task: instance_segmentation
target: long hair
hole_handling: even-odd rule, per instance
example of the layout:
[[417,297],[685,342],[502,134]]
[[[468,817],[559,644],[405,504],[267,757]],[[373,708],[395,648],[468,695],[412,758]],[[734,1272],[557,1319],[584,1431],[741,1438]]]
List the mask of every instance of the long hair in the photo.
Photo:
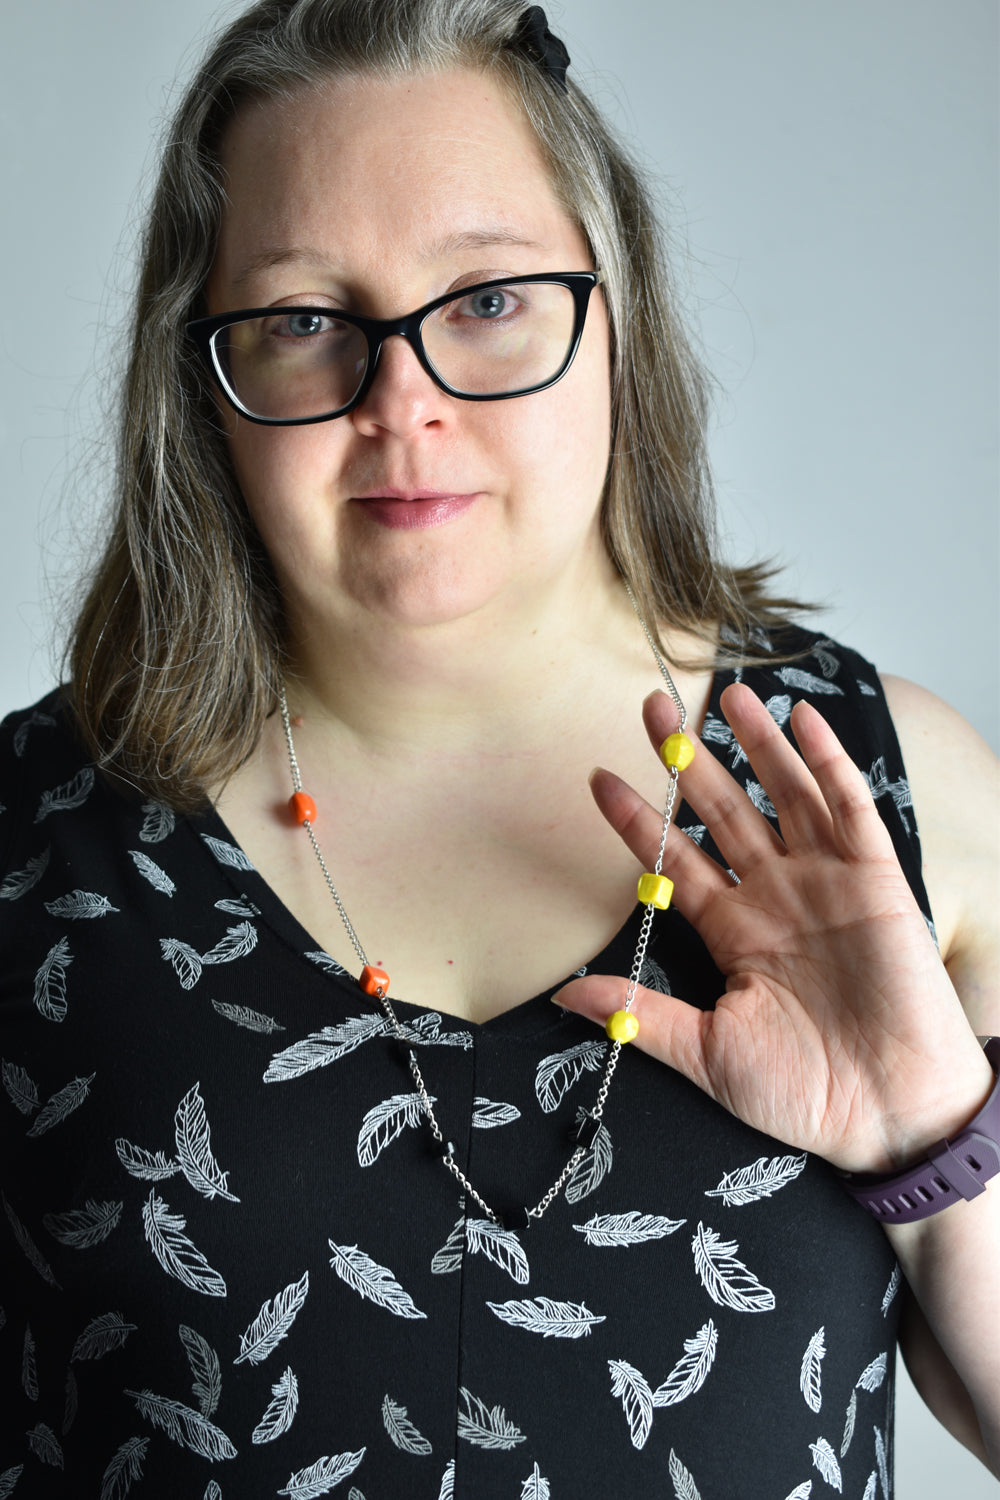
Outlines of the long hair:
[[733,652],[747,658],[754,626],[776,622],[788,601],[768,598],[766,568],[729,569],[716,557],[711,486],[705,452],[707,384],[676,313],[655,213],[632,158],[569,73],[567,91],[558,88],[526,44],[516,40],[524,0],[262,0],[221,33],[185,94],[169,132],[146,226],[118,435],[117,500],[110,536],[79,613],[69,648],[71,704],[88,748],[103,767],[177,809],[194,809],[251,754],[279,693],[283,645],[282,605],[273,572],[238,489],[207,381],[183,329],[201,311],[226,199],[218,149],[224,130],[247,100],[284,96],[326,79],[366,74],[388,79],[410,72],[466,67],[491,73],[509,93],[535,133],[561,203],[585,236],[602,273],[612,337],[612,444],[601,520],[607,550],[653,629],[681,628],[710,641],[724,621]]

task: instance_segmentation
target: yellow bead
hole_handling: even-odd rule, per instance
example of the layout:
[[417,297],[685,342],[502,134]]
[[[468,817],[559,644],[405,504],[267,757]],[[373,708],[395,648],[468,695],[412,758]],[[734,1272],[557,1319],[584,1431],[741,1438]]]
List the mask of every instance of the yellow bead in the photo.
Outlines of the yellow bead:
[[638,1033],[640,1027],[637,1019],[630,1011],[620,1010],[609,1016],[606,1022],[606,1032],[610,1040],[625,1044],[631,1041]]
[[674,884],[668,877],[651,873],[644,873],[638,881],[638,900],[645,905],[652,905],[659,909],[667,909],[670,905]]
[[695,746],[689,737],[682,733],[674,733],[669,736],[660,747],[660,755],[667,767],[673,767],[680,771],[686,769],[694,759],[695,753]]

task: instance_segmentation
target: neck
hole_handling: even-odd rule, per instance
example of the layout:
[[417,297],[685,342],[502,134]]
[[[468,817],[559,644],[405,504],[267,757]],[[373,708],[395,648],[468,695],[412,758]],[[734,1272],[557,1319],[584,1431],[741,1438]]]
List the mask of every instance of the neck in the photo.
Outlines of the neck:
[[590,703],[609,683],[630,682],[637,671],[648,676],[649,648],[623,585],[615,574],[608,587],[571,600],[550,594],[543,600],[528,596],[483,608],[461,618],[416,626],[370,615],[357,618],[351,628],[317,634],[298,630],[293,641],[288,692],[293,711],[335,726],[360,741],[387,748],[398,742],[417,752],[446,741],[452,750],[481,743],[492,734],[529,743],[552,740],[555,726]]

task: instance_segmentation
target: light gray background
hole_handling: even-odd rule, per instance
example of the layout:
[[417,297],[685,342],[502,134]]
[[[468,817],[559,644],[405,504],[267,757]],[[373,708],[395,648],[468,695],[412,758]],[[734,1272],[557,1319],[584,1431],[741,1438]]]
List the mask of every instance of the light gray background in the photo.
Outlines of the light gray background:
[[[828,604],[822,626],[859,647],[885,670],[916,678],[953,704],[996,746],[1000,741],[998,662],[997,11],[995,0],[605,0],[566,0],[549,8],[581,74],[639,147],[657,179],[674,226],[689,307],[721,386],[714,449],[726,543],[734,559],[767,553],[785,561],[791,591]],[[0,453],[3,517],[0,552],[0,711],[29,702],[53,685],[67,581],[97,532],[106,465],[101,412],[131,268],[135,217],[154,134],[214,19],[238,8],[208,0],[50,0],[6,9],[0,72],[4,235],[0,327]],[[897,1443],[898,1500],[953,1494],[967,1500],[995,1499],[1000,1487],[920,1410],[903,1382]]]

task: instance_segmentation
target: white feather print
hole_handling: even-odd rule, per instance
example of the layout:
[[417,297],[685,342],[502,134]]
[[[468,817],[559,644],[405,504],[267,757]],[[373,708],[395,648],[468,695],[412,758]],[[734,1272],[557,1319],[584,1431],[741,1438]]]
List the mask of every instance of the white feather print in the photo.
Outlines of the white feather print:
[[116,1152],[121,1163],[131,1175],[142,1180],[154,1181],[163,1180],[172,1176],[180,1171],[180,1163],[175,1160],[167,1158],[164,1152],[160,1151],[153,1153],[122,1138],[118,1138],[115,1143]]
[[512,1104],[494,1101],[478,1095],[473,1101],[473,1111],[471,1122],[472,1128],[485,1129],[495,1128],[513,1123],[521,1117],[520,1111]]
[[166,938],[159,940],[162,958],[172,965],[183,989],[190,990],[198,982],[202,972],[202,959],[194,948],[178,939]]
[[113,906],[108,898],[98,893],[77,889],[62,897],[43,903],[46,911],[53,916],[74,920],[86,920],[97,919],[119,911],[117,907]]
[[53,726],[57,723],[53,717],[37,710],[32,710],[31,715],[19,725],[13,736],[13,746],[15,754],[18,758],[22,758],[26,748],[31,729],[35,727]]
[[347,975],[347,969],[323,950],[305,952],[304,956],[326,972],[338,975]]
[[737,1257],[739,1247],[736,1242],[722,1240],[716,1232],[699,1223],[692,1245],[696,1270],[707,1292],[719,1304],[744,1312],[761,1312],[773,1310],[775,1304],[773,1292],[761,1284],[757,1278]]
[[523,1481],[520,1500],[551,1500],[551,1492],[548,1480],[542,1476],[537,1463],[534,1463],[532,1474]]
[[365,1500],[365,1496],[359,1488],[353,1485],[351,1489],[348,1493],[348,1500]]
[[54,812],[75,809],[84,803],[92,790],[95,782],[95,773],[92,767],[84,767],[69,781],[49,791],[43,792],[34,821],[37,824]]
[[265,1301],[255,1319],[240,1339],[240,1353],[233,1362],[237,1364],[247,1361],[253,1364],[261,1363],[284,1338],[289,1331],[308,1294],[309,1288],[309,1274],[307,1269],[298,1282],[291,1283],[269,1301]]
[[700,847],[703,843],[707,830],[706,825],[702,824],[694,824],[684,827],[680,830],[695,844]]
[[842,1492],[842,1477],[840,1467],[835,1453],[831,1446],[825,1438],[819,1437],[816,1442],[808,1444],[813,1457],[813,1464],[827,1483],[838,1492]]
[[256,946],[258,939],[257,930],[251,922],[245,921],[236,926],[227,928],[226,935],[208,952],[201,955],[202,964],[218,964],[232,962],[249,954]]
[[65,1387],[64,1410],[61,1435],[65,1437],[70,1430],[75,1420],[78,1409],[78,1389],[75,1374],[71,1366],[67,1371]]
[[672,1448],[669,1457],[669,1469],[670,1477],[674,1487],[674,1494],[675,1500],[701,1500],[700,1494],[692,1476]]
[[328,1244],[333,1253],[330,1264],[340,1278],[360,1295],[398,1316],[408,1319],[423,1319],[427,1315],[419,1310],[388,1268],[380,1265],[356,1246],[339,1246],[329,1239]]
[[726,1207],[742,1206],[770,1196],[796,1179],[806,1166],[807,1154],[801,1153],[769,1158],[762,1156],[749,1165],[724,1174],[716,1188],[706,1190],[706,1197],[721,1197]]
[[686,1223],[686,1219],[673,1220],[663,1216],[630,1211],[625,1213],[604,1215],[596,1214],[585,1223],[572,1225],[575,1231],[583,1233],[588,1245],[604,1247],[626,1247],[665,1237],[675,1232]]
[[891,1500],[891,1489],[888,1471],[887,1455],[885,1442],[879,1427],[874,1426],[874,1433],[876,1456],[880,1482],[883,1494],[884,1500]]
[[32,1401],[37,1401],[39,1396],[35,1340],[31,1332],[30,1325],[26,1325],[22,1354],[22,1384],[26,1397]]
[[773,695],[766,701],[765,706],[775,723],[780,727],[784,727],[790,717],[792,706],[791,696],[787,694]]
[[487,1302],[488,1306],[504,1323],[549,1337],[577,1339],[590,1334],[593,1326],[604,1321],[604,1316],[591,1313],[584,1303],[560,1302],[543,1296],[532,1299],[507,1301],[503,1303]]
[[448,1274],[461,1268],[465,1245],[465,1219],[463,1213],[452,1228],[445,1243],[432,1257],[431,1270],[433,1274]]
[[864,1493],[863,1500],[876,1500],[878,1475],[874,1469],[869,1476]]
[[139,833],[139,840],[145,843],[158,843],[164,840],[173,832],[176,822],[176,816],[169,807],[154,801],[142,803],[141,809],[143,820]]
[[672,993],[668,977],[662,967],[648,955],[643,961],[639,974],[638,983],[642,986],[656,993],[668,995]]
[[777,814],[773,804],[762,786],[754,780],[748,780],[745,785],[745,792],[754,806],[764,817],[771,819],[777,819]]
[[29,1138],[36,1138],[62,1122],[72,1113],[84,1103],[89,1093],[90,1086],[96,1074],[92,1073],[86,1077],[79,1077],[72,1080],[48,1100],[39,1112],[32,1125],[26,1133]]
[[61,1446],[52,1430],[47,1424],[39,1422],[35,1427],[27,1432],[26,1437],[32,1453],[41,1461],[52,1467],[64,1469],[64,1459]]
[[9,873],[0,885],[0,899],[16,900],[28,892],[39,882],[47,867],[50,856],[50,849],[46,848],[41,854],[28,860],[24,870]]
[[776,669],[775,676],[786,686],[799,691],[808,692],[818,695],[832,695],[843,696],[843,689],[824,678],[795,667],[786,666]]
[[840,669],[840,661],[830,648],[836,648],[836,642],[828,638],[816,642],[809,654],[815,657],[825,678],[830,679],[837,675]]
[[0,1500],[7,1500],[12,1493],[23,1471],[23,1465],[19,1464],[7,1469],[0,1474]]
[[[366,1113],[360,1129],[357,1144],[357,1157],[359,1165],[364,1168],[373,1165],[383,1150],[401,1135],[405,1128],[418,1126],[425,1117],[425,1110],[420,1095],[416,1093],[406,1093],[392,1096],[375,1106]],[[431,1104],[437,1101],[431,1095]]]
[[210,1480],[204,1493],[203,1500],[223,1500],[221,1488],[216,1480]]
[[176,884],[159,865],[142,851],[128,850],[130,855],[138,871],[156,891],[171,897],[176,893]]
[[186,1222],[182,1216],[171,1214],[165,1201],[159,1198],[153,1188],[148,1201],[143,1205],[143,1219],[146,1237],[152,1251],[164,1270],[194,1291],[211,1296],[227,1296],[225,1278],[210,1266],[205,1258],[184,1233]]
[[[591,1146],[587,1149],[567,1180],[564,1192],[566,1202],[576,1204],[595,1191],[610,1171],[613,1163],[613,1151],[610,1133],[602,1123],[598,1128]],[[577,1114],[578,1123],[585,1112],[581,1110]]]
[[400,1029],[404,1039],[419,1045],[456,1046],[466,1050],[470,1049],[473,1044],[472,1034],[466,1028],[441,1032],[442,1016],[438,1013],[431,1011],[423,1014],[412,1021],[401,1023]]
[[432,1453],[432,1445],[419,1431],[409,1419],[407,1409],[386,1395],[382,1404],[382,1418],[387,1434],[395,1446],[401,1450],[415,1456],[426,1456]]
[[536,1067],[535,1089],[539,1104],[544,1112],[551,1113],[556,1110],[567,1092],[582,1076],[585,1071],[594,1072],[600,1069],[607,1049],[605,1043],[598,1041],[587,1041],[543,1058]]
[[292,1370],[289,1366],[271,1388],[272,1398],[265,1412],[253,1432],[251,1440],[253,1444],[263,1444],[274,1440],[288,1431],[296,1414],[298,1405],[298,1381]]
[[826,1353],[825,1338],[825,1328],[821,1327],[810,1339],[802,1359],[800,1369],[800,1389],[807,1405],[815,1414],[820,1411],[822,1404],[822,1390],[821,1386],[822,1374],[821,1365]]
[[109,1462],[103,1474],[99,1500],[126,1500],[133,1483],[143,1477],[143,1467],[150,1439],[134,1437],[125,1441]]
[[717,1332],[713,1322],[710,1318],[694,1337],[684,1341],[684,1353],[664,1382],[653,1392],[652,1403],[655,1408],[663,1408],[677,1404],[697,1392],[705,1382],[714,1362],[717,1348]]
[[219,864],[226,867],[244,871],[254,871],[255,868],[243,851],[233,844],[206,834],[199,835]]
[[856,1383],[857,1388],[869,1392],[873,1392],[880,1388],[885,1378],[887,1367],[887,1353],[883,1352],[866,1367]]
[[16,1240],[29,1262],[46,1283],[54,1287],[60,1286],[50,1267],[4,1194],[0,1191],[0,1199]]
[[628,1423],[633,1446],[637,1449],[642,1449],[647,1441],[651,1428],[653,1412],[652,1392],[644,1376],[636,1368],[626,1361],[611,1359],[608,1363],[612,1378],[612,1396],[621,1399],[624,1412]]
[[263,1076],[265,1082],[279,1082],[294,1079],[314,1069],[325,1066],[346,1056],[371,1039],[385,1034],[388,1025],[384,1018],[374,1014],[349,1019],[335,1026],[325,1027],[275,1054],[271,1059]]
[[261,1033],[267,1034],[286,1030],[284,1026],[271,1017],[255,1011],[246,1007],[224,1003],[213,999],[211,1003],[214,1010],[225,1018],[247,1029]]
[[898,1292],[902,1277],[901,1269],[898,1262],[894,1267],[881,1304],[882,1314],[886,1316]]
[[12,1102],[21,1114],[28,1115],[38,1109],[39,1101],[37,1086],[25,1069],[16,1064],[10,1063],[4,1060],[2,1064],[2,1076],[5,1089]]
[[123,1347],[130,1333],[136,1330],[136,1325],[126,1322],[120,1313],[110,1312],[96,1317],[90,1321],[76,1340],[71,1356],[72,1361],[94,1360],[102,1358],[107,1354]]
[[293,1500],[313,1500],[323,1495],[354,1472],[363,1460],[366,1448],[353,1453],[347,1452],[331,1457],[321,1458],[307,1468],[299,1471],[290,1477],[285,1487],[276,1493],[280,1496],[286,1496]]
[[260,909],[245,896],[238,898],[223,898],[213,903],[215,909],[221,910],[227,914],[246,919],[251,919],[260,915]]
[[786,1500],[810,1500],[812,1492],[812,1480],[807,1480],[795,1488],[786,1498]]
[[878,697],[878,690],[872,685],[863,679],[857,678],[856,682],[858,689],[863,696],[874,697]]
[[455,1459],[451,1459],[448,1463],[443,1474],[439,1492],[438,1500],[454,1500]]
[[524,1285],[529,1282],[529,1266],[525,1251],[514,1231],[503,1229],[486,1219],[467,1219],[465,1226],[467,1247],[470,1253],[482,1253],[497,1266],[506,1271],[517,1284]]
[[463,1387],[459,1390],[458,1436],[479,1447],[489,1450],[510,1450],[525,1440],[525,1434],[510,1420],[502,1407],[498,1405],[488,1408],[484,1402]]
[[852,1390],[851,1396],[845,1414],[845,1425],[840,1448],[840,1458],[845,1457],[853,1438],[856,1423],[858,1399],[856,1390]]
[[110,1201],[98,1202],[88,1198],[83,1208],[56,1214],[47,1214],[43,1216],[42,1222],[47,1231],[60,1243],[70,1248],[88,1249],[104,1241],[118,1225],[124,1205],[121,1201]]
[[141,1415],[179,1444],[214,1462],[237,1457],[237,1451],[228,1436],[200,1413],[176,1401],[145,1390],[139,1392],[125,1389],[124,1394],[134,1400]]
[[64,1019],[67,1010],[66,987],[66,971],[73,961],[67,938],[63,937],[49,951],[35,976],[33,997],[35,1005],[44,1018],[59,1023]]
[[211,1134],[198,1082],[182,1098],[175,1114],[175,1140],[178,1162],[190,1185],[205,1198],[212,1199],[217,1196],[232,1202],[240,1201],[228,1188],[228,1173],[220,1170],[211,1152]]
[[186,1352],[194,1380],[192,1393],[203,1416],[211,1417],[217,1408],[221,1395],[221,1372],[218,1357],[206,1340],[192,1328],[183,1324],[179,1326],[179,1335]]

